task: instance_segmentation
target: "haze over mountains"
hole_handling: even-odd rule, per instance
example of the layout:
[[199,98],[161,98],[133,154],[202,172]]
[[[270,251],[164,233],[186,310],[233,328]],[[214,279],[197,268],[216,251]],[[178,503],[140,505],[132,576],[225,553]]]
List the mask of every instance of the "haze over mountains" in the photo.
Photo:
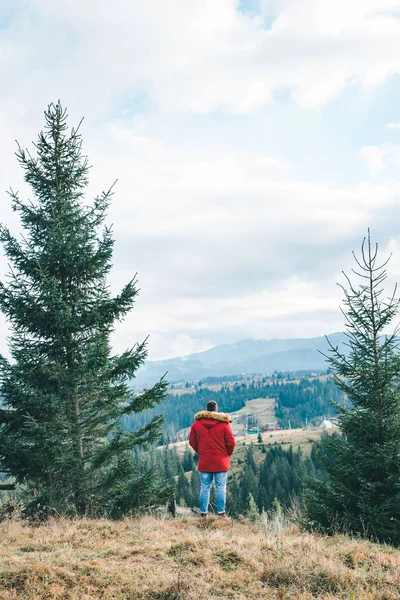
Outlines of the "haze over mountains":
[[[135,385],[151,385],[167,372],[167,378],[169,382],[175,382],[181,380],[196,380],[211,376],[220,376],[247,373],[269,373],[275,371],[322,370],[328,367],[326,360],[320,351],[327,353],[328,345],[325,336],[316,338],[274,339],[270,340],[260,339],[246,339],[234,344],[219,345],[205,351],[161,361],[149,361],[140,369],[134,382]],[[335,333],[328,336],[332,344],[342,349],[345,338],[344,333]]]

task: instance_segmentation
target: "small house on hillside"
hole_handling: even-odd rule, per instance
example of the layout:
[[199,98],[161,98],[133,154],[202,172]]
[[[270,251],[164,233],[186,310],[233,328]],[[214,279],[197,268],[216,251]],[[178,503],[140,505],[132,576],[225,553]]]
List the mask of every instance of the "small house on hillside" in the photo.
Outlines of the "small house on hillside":
[[250,427],[248,430],[248,434],[258,434],[259,432],[259,428],[257,427]]
[[264,427],[264,431],[276,431],[280,430],[280,427],[278,423],[276,422],[268,422]]
[[322,422],[321,427],[323,429],[329,429],[334,427],[333,423],[329,420],[326,419]]

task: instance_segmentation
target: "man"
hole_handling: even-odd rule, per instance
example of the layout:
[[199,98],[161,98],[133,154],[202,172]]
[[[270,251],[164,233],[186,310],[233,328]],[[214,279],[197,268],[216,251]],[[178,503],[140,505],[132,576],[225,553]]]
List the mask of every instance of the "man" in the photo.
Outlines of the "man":
[[215,478],[217,511],[220,518],[229,519],[226,515],[226,490],[227,472],[230,467],[230,458],[235,446],[235,439],[230,424],[229,415],[218,412],[218,405],[214,400],[207,403],[207,410],[195,414],[195,421],[190,429],[189,444],[199,455],[198,469],[200,473],[201,488],[200,493],[200,511],[203,518],[207,517],[211,484]]

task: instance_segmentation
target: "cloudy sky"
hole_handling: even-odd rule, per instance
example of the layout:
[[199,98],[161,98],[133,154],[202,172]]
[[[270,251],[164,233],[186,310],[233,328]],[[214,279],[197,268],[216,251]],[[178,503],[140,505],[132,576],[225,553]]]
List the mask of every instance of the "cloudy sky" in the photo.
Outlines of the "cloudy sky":
[[[119,178],[109,217],[116,240],[114,267],[110,283],[115,292],[138,271],[141,292],[133,313],[114,333],[114,346],[119,350],[150,334],[150,358],[157,359],[180,355],[248,337],[309,337],[344,329],[339,309],[341,270],[351,268],[351,251],[358,248],[369,226],[383,253],[393,251],[389,279],[400,277],[400,0],[113,0],[0,0],[0,144],[1,221],[17,233],[18,223],[4,191],[11,186],[29,198],[14,156],[15,139],[28,146],[43,126],[43,109],[58,98],[68,108],[71,126],[83,117],[84,148],[92,165],[88,199]],[[0,350],[5,348],[6,325],[2,320]],[[4,259],[0,258],[0,280],[8,270]]]

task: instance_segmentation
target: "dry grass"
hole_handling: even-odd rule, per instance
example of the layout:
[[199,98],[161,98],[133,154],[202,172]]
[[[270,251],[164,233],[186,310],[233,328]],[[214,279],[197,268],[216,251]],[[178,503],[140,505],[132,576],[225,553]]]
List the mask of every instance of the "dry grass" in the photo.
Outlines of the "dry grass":
[[[319,440],[323,432],[330,434],[334,431],[338,431],[336,426],[331,429],[298,429],[284,430],[269,432],[263,432],[262,436],[263,438],[263,442],[267,445],[284,442],[285,443],[291,443],[295,449],[300,445],[310,444],[310,440],[314,441]],[[246,438],[246,442],[248,442],[250,438]]]
[[150,517],[127,519],[120,522],[77,520],[55,520],[39,527],[32,527],[20,522],[6,522],[0,525],[1,544],[0,557],[0,598],[4,600],[19,598],[29,600],[73,599],[86,600],[111,599],[150,600],[232,600],[259,599],[292,600],[338,599],[365,600],[395,600],[400,598],[400,551],[344,537],[327,538],[301,533],[294,526],[278,534],[269,532],[262,524],[185,519],[167,521]]
[[[276,444],[279,445],[283,444],[283,449],[286,451],[291,443],[295,451],[300,446],[305,457],[311,455],[312,445],[311,441],[315,441],[319,440],[323,432],[331,434],[338,429],[335,427],[329,430],[317,429],[299,429],[285,430],[262,433],[263,443],[267,448]],[[245,438],[237,438],[237,444],[231,460],[231,467],[233,474],[241,473],[243,468],[241,464],[245,459],[248,446],[252,446],[254,457],[257,464],[261,464],[265,459],[265,454],[262,453],[262,445],[257,442],[257,435],[250,435]],[[182,455],[185,449],[181,449]],[[187,445],[187,442],[182,443]]]
[[[248,400],[243,408],[232,413],[243,417],[247,415],[256,417],[262,426],[263,426],[272,421],[276,421],[275,408],[276,400],[273,398],[256,398],[258,399]],[[234,419],[231,426],[234,428],[240,428],[239,424]]]
[[[292,444],[295,451],[300,445],[305,456],[310,455],[312,447],[311,441],[315,441],[319,440],[323,432],[330,434],[337,430],[337,426],[331,429],[297,429],[266,432],[262,432],[263,444],[268,447],[277,444],[284,444],[284,449],[288,449],[289,445]],[[265,459],[265,455],[262,454],[261,447],[257,440],[257,433],[246,437],[236,437],[236,448],[231,460],[232,469],[235,473],[242,471],[241,467],[237,463],[238,459],[244,460],[246,453],[246,447],[252,444],[256,462],[259,464]],[[190,448],[187,441],[181,441],[170,445],[177,449],[178,457],[182,458],[187,448]],[[164,448],[160,445],[159,449]]]

